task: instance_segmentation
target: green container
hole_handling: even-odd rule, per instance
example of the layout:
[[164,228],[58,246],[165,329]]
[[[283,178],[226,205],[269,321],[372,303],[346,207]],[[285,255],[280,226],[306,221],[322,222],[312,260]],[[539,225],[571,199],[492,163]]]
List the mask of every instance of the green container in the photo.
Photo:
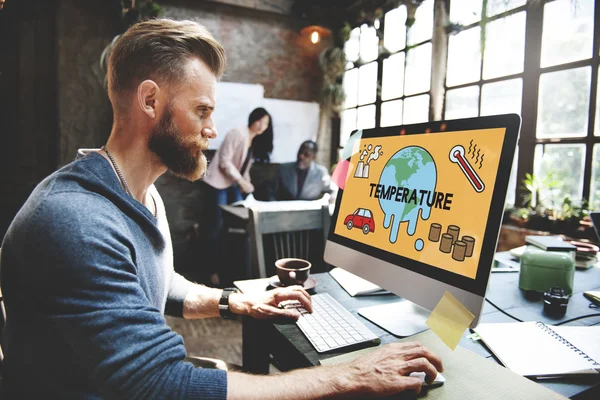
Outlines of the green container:
[[528,291],[535,291],[543,293],[552,287],[562,287],[567,295],[573,294],[573,286],[575,267],[575,256],[573,252],[556,252],[546,251],[533,246],[528,246],[520,259],[519,288]]

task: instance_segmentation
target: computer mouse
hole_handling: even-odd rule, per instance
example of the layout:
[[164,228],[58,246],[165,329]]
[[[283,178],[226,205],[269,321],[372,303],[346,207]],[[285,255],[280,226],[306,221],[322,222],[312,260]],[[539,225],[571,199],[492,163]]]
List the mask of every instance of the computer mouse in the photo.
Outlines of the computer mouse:
[[421,379],[423,388],[433,388],[437,387],[442,386],[446,379],[439,371],[435,379],[432,383],[428,383],[425,381],[426,375],[424,372],[414,372],[409,375],[409,376],[413,377],[417,377]]

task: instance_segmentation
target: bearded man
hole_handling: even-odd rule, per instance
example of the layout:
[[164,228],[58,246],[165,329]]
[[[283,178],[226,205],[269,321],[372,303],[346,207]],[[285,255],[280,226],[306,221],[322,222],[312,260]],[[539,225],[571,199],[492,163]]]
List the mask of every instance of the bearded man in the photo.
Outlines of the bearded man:
[[108,72],[109,94],[115,119],[107,144],[98,150],[80,151],[78,159],[46,178],[38,185],[15,218],[4,239],[1,255],[1,280],[7,317],[3,338],[2,398],[244,399],[302,399],[392,394],[407,389],[421,390],[421,379],[406,376],[415,371],[425,371],[431,381],[441,367],[440,359],[417,343],[389,346],[347,366],[313,368],[272,376],[256,376],[218,369],[197,368],[186,360],[183,339],[168,327],[162,313],[191,318],[244,315],[260,318],[282,317],[299,318],[298,311],[277,307],[282,301],[295,300],[311,311],[311,297],[299,286],[250,295],[202,286],[188,281],[174,271],[171,240],[163,203],[153,183],[168,170],[187,180],[200,180],[207,168],[203,152],[216,134],[212,114],[216,105],[215,86],[225,67],[225,52],[219,43],[201,26],[194,22],[159,19],[135,24],[118,40],[110,55]]

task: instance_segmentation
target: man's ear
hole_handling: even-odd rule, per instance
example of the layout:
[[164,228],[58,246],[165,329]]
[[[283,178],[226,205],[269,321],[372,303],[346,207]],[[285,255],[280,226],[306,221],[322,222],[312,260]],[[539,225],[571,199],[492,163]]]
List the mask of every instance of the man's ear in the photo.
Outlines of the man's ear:
[[138,105],[143,112],[148,116],[153,119],[155,119],[157,115],[157,110],[159,101],[158,97],[160,90],[159,86],[152,80],[146,80],[138,85],[137,96],[137,101]]

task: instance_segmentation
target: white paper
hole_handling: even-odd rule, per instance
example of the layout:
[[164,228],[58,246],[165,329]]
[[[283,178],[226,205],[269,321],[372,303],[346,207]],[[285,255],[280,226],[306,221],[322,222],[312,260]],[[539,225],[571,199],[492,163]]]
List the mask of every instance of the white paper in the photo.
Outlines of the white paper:
[[303,200],[279,201],[262,201],[256,200],[252,194],[249,194],[246,199],[230,204],[234,206],[241,206],[259,211],[283,211],[306,210],[316,210],[320,209],[325,205],[329,205],[331,213],[333,205],[329,203],[329,195],[325,196],[321,199],[309,201]]
[[576,373],[581,374],[589,373],[597,374],[592,363],[564,344],[550,332],[539,326],[534,322],[523,322],[521,323],[497,323],[479,324],[474,330],[481,337],[483,341],[507,368],[518,374],[525,376],[558,376]]
[[551,329],[575,346],[584,353],[598,363],[600,363],[600,326],[552,326]]
[[384,289],[364,279],[341,268],[334,268],[328,273],[352,296],[356,296],[376,293],[381,294],[388,293]]

